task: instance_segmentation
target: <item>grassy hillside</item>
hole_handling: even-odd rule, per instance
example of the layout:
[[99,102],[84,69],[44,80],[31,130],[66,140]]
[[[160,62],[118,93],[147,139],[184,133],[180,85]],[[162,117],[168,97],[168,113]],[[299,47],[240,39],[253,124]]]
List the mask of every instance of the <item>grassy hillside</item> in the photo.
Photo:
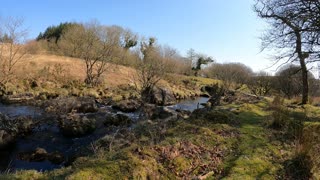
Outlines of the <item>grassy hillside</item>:
[[[108,64],[106,73],[102,77],[102,83],[97,87],[89,88],[84,83],[86,69],[85,62],[80,59],[54,55],[42,54],[33,54],[31,55],[27,55],[25,59],[17,64],[14,69],[15,77],[13,81],[7,85],[7,89],[14,94],[29,92],[38,95],[43,92],[47,93],[67,96],[70,95],[83,96],[87,95],[99,98],[111,97],[115,100],[126,98],[137,93],[135,90],[134,82],[136,82],[136,71],[134,68],[113,64]],[[187,76],[172,74],[168,74],[159,82],[158,86],[171,89],[177,97],[181,98],[181,99],[200,95],[200,88],[204,85],[212,84],[218,82],[215,80],[206,78]]]

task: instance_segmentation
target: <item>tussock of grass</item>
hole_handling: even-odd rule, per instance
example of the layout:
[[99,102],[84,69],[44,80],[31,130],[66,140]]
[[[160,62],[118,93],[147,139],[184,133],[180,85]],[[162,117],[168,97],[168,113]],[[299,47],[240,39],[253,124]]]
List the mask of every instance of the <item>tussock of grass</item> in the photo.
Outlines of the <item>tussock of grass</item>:
[[307,156],[309,156],[312,164],[311,165],[311,171],[313,174],[314,179],[316,179],[320,177],[320,122],[308,122],[310,123],[305,123],[305,125],[303,129],[303,133],[301,143],[302,148],[302,152],[306,153]]

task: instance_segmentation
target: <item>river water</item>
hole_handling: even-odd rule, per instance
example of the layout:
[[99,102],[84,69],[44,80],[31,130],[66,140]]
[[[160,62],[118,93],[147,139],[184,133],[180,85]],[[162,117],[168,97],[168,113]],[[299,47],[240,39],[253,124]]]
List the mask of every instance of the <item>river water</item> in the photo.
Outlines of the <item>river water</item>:
[[[78,138],[72,138],[63,136],[59,131],[59,129],[56,123],[52,123],[53,121],[48,117],[43,118],[47,114],[39,108],[30,106],[8,105],[0,104],[0,112],[9,116],[9,117],[26,116],[30,116],[35,119],[39,119],[44,122],[37,128],[28,136],[18,138],[14,146],[8,150],[0,150],[0,172],[9,169],[13,171],[24,169],[34,169],[40,171],[50,170],[62,167],[76,154],[85,148],[89,150],[90,144],[95,141],[103,137],[109,133],[112,133],[112,130],[107,128],[103,125],[105,112],[104,114],[95,113],[88,115],[94,117],[97,122],[96,124],[97,128],[92,134]],[[29,152],[34,150],[39,147],[44,148],[48,153],[57,152],[62,153],[66,159],[64,163],[57,165],[48,161],[36,162],[23,161],[18,158],[20,152]],[[192,111],[202,107],[201,103],[206,103],[209,98],[200,97],[195,99],[182,101],[172,106],[167,107],[174,110],[179,109]],[[103,110],[113,113],[120,113],[125,114],[134,119],[138,119],[138,113],[130,113],[116,112],[111,110],[109,106]]]

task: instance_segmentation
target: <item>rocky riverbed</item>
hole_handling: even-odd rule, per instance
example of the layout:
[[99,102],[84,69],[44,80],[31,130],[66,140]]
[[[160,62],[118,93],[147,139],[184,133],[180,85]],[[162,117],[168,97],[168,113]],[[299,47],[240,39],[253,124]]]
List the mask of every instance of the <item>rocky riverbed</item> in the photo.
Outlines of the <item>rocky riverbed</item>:
[[170,106],[142,105],[138,102],[134,100],[127,100],[117,103],[112,103],[108,101],[102,102],[89,97],[80,98],[72,97],[66,98],[58,98],[42,102],[34,106],[30,106],[14,104],[6,105],[0,103],[0,119],[1,123],[0,134],[0,171],[4,171],[8,170],[13,171],[23,169],[35,169],[41,171],[54,169],[70,165],[75,158],[80,156],[84,156],[93,150],[95,141],[107,135],[115,132],[119,127],[124,128],[130,128],[140,118],[163,119],[177,116],[184,117],[188,116],[189,112],[201,107],[209,99],[204,97],[196,98],[192,100],[185,100]]

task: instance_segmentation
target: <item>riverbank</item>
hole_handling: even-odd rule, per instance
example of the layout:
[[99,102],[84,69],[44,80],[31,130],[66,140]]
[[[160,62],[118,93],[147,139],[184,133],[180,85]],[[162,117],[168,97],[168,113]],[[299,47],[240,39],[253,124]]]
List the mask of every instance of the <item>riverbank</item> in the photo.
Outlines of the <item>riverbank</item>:
[[[16,141],[9,147],[1,151],[0,155],[2,160],[1,171],[11,170],[12,171],[34,169],[34,170],[43,171],[55,169],[67,166],[72,163],[75,158],[86,154],[90,154],[92,143],[104,137],[113,133],[121,128],[128,128],[134,125],[142,114],[141,110],[139,106],[131,112],[125,112],[118,110],[118,108],[98,103],[91,98],[67,98],[52,100],[49,104],[39,107],[16,105],[8,105],[0,104],[0,113],[6,113],[10,118],[23,117],[30,117],[33,121],[32,132],[29,134],[17,137]],[[193,100],[182,101],[172,106],[167,106],[168,110],[161,110],[162,108],[153,111],[159,111],[157,115],[153,112],[153,118],[156,118],[167,113],[167,117],[174,115],[175,110],[193,111],[195,109],[201,107],[200,103],[207,101],[208,98],[197,98]],[[94,128],[93,132],[84,132],[78,135],[73,136],[69,136],[63,133],[64,129],[67,132],[81,133],[61,125],[61,118],[67,118],[67,121],[77,121],[82,122],[82,119],[75,119],[79,116],[94,120],[91,124],[73,124],[71,128],[79,128],[83,129],[92,124]],[[46,159],[47,154],[59,155],[61,160],[57,162],[51,162],[50,159]],[[39,148],[45,151],[45,155],[37,154]],[[71,115],[74,119],[68,119]],[[34,156],[44,156],[40,157],[34,158]],[[9,151],[11,153],[5,153]]]
[[[214,108],[196,108],[192,113],[182,107],[193,108],[205,99],[195,100],[192,104],[190,100],[185,103],[164,107],[147,106],[148,112],[154,114],[137,121],[130,121],[119,114],[127,114],[115,109],[112,118],[107,118],[101,111],[110,113],[112,106],[106,107],[98,106],[99,110],[95,113],[84,113],[89,117],[95,117],[96,122],[102,126],[97,125],[96,130],[91,134],[75,138],[67,138],[60,133],[63,138],[71,140],[73,144],[69,144],[54,136],[50,135],[50,130],[46,130],[50,136],[45,142],[55,139],[55,143],[49,144],[58,147],[74,147],[78,148],[76,144],[81,144],[81,152],[70,164],[66,164],[59,167],[49,167],[50,171],[38,172],[24,167],[25,170],[19,170],[9,174],[4,174],[2,178],[18,178],[43,179],[58,178],[65,179],[138,178],[149,178],[153,179],[164,178],[178,179],[183,178],[193,178],[197,179],[212,178],[235,179],[240,178],[262,178],[273,179],[285,177],[291,172],[289,164],[295,163],[295,158],[297,154],[295,143],[285,136],[284,131],[271,128],[268,124],[274,109],[271,100],[263,98],[258,99],[241,93],[235,93],[234,101],[228,103],[223,100],[221,105]],[[293,119],[302,119],[303,109],[307,109],[305,121],[313,121],[307,124],[305,131],[311,127],[309,124],[317,120],[319,109],[313,106],[301,106],[287,105],[296,108],[290,110]],[[315,157],[316,146],[308,152]],[[134,116],[130,113],[126,116],[132,119],[141,115]],[[314,161],[314,170],[316,174],[317,161]],[[302,135],[306,137],[315,135],[311,133]],[[52,151],[47,148],[47,153],[51,155]],[[97,118],[98,113],[102,119]],[[94,136],[102,132],[100,136]]]

